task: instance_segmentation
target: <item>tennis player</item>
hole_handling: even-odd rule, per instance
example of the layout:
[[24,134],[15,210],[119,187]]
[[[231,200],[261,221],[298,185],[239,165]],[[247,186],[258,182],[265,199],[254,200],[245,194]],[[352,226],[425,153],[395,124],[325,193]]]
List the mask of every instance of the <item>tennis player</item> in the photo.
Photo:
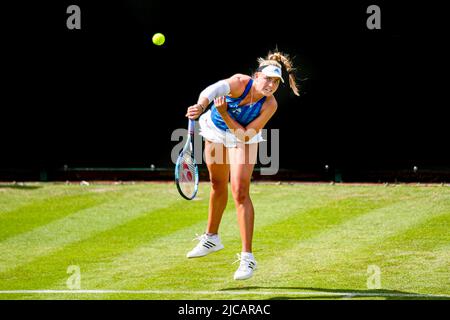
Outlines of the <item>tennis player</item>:
[[[231,181],[231,191],[235,203],[242,244],[242,252],[238,255],[239,267],[234,275],[234,280],[242,280],[250,278],[258,265],[252,252],[252,244],[254,225],[254,209],[249,193],[252,174],[257,156],[257,147],[259,142],[264,141],[261,135],[261,131],[277,109],[277,102],[274,95],[283,79],[283,68],[289,79],[289,85],[295,95],[299,94],[292,62],[288,55],[276,51],[269,52],[266,58],[258,58],[259,66],[253,76],[237,74],[209,86],[200,93],[197,104],[190,106],[187,110],[186,116],[190,119],[199,119],[200,129],[200,134],[205,140],[205,160],[209,173],[211,187],[207,227],[206,232],[197,238],[199,242],[195,248],[186,254],[188,258],[202,257],[224,248],[218,234],[220,222],[228,201],[228,181]],[[209,110],[203,113],[210,102],[214,102]]]

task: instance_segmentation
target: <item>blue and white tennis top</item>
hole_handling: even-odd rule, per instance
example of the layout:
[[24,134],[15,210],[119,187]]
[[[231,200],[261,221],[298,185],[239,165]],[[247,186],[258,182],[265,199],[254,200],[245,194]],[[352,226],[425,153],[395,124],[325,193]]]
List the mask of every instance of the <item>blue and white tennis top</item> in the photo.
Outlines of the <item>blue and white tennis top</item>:
[[[252,87],[253,79],[250,79],[242,95],[237,98],[233,98],[226,95],[226,101],[228,104],[228,109],[227,111],[231,118],[232,118],[240,124],[244,126],[248,125],[248,124],[259,116],[262,106],[266,100],[266,96],[263,97],[255,103],[249,105],[239,106],[239,104],[247,95]],[[215,126],[224,131],[229,129],[222,117],[218,111],[214,103],[211,108],[211,119],[215,125]]]

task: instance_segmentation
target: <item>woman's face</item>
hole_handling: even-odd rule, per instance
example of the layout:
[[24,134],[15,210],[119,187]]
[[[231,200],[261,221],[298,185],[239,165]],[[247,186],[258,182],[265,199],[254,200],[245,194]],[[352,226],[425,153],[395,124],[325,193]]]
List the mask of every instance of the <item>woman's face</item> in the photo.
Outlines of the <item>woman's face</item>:
[[257,73],[256,74],[256,90],[260,92],[265,96],[269,96],[273,95],[278,88],[280,82],[280,78],[274,77],[270,77],[260,72],[259,72]]

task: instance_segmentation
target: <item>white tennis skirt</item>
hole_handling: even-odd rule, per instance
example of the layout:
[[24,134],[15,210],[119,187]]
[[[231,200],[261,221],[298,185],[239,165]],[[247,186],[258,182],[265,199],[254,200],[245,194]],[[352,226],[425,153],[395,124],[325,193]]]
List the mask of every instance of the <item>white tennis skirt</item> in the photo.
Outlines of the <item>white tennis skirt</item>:
[[222,143],[226,147],[236,147],[237,143],[253,144],[265,141],[262,136],[261,131],[256,135],[246,142],[241,141],[233,134],[229,130],[225,131],[218,128],[213,122],[211,118],[211,110],[209,110],[202,115],[199,120],[200,130],[199,134],[205,138],[205,139],[214,143]]

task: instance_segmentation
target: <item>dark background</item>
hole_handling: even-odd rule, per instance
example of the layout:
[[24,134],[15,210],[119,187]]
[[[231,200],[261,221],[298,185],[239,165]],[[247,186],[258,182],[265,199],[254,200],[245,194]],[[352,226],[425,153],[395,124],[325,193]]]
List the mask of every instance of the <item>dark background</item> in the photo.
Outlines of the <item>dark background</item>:
[[[260,1],[192,2],[128,0],[118,1],[22,1],[2,6],[2,82],[1,169],[12,172],[17,168],[37,170],[68,167],[147,167],[153,164],[158,168],[173,168],[169,154],[176,143],[169,140],[174,129],[186,127],[185,109],[196,101],[199,93],[208,85],[236,73],[252,73],[257,66],[256,59],[275,47],[294,56],[301,87],[301,97],[295,97],[286,85],[275,93],[280,107],[266,128],[280,128],[280,164],[282,169],[321,168],[325,164],[348,171],[393,169],[410,170],[414,164],[422,168],[436,168],[448,172],[450,158],[447,153],[449,133],[446,114],[448,99],[445,95],[448,86],[448,38],[444,30],[443,7],[429,2],[419,4],[403,1],[388,2],[382,1],[277,1],[270,4]],[[67,7],[75,3],[81,7],[81,30],[66,29]],[[366,9],[372,3],[381,7],[381,30],[368,30]],[[151,37],[157,31],[166,35],[166,42],[161,48],[152,44]]]

